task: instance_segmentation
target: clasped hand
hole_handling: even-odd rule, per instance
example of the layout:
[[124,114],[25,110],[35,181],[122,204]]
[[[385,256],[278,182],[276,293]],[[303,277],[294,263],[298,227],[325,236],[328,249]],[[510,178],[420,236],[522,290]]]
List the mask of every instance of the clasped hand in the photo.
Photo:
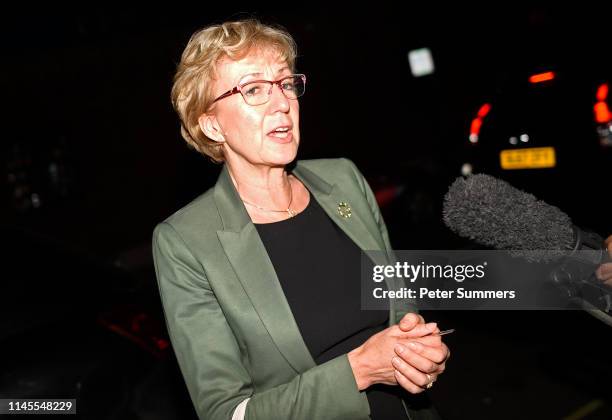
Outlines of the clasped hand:
[[400,385],[410,393],[417,394],[428,388],[445,369],[445,364],[450,355],[448,348],[442,341],[441,337],[437,335],[440,331],[435,323],[425,323],[421,316],[411,313],[405,315],[398,325],[394,325],[372,336],[363,344],[348,354],[350,364],[353,369],[359,390],[363,390],[374,384]]

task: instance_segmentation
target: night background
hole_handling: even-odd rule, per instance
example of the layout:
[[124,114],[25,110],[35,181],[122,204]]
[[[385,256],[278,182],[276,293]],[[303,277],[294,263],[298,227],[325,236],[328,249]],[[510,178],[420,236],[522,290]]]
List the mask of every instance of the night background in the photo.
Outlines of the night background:
[[[0,177],[3,272],[0,285],[0,398],[78,398],[79,419],[187,419],[196,418],[167,338],[151,257],[151,236],[154,226],[212,186],[221,168],[189,149],[180,136],[178,119],[169,102],[174,69],[192,32],[208,24],[255,16],[267,23],[281,23],[294,37],[298,46],[297,69],[309,77],[305,96],[300,99],[300,159],[346,157],[355,162],[376,191],[395,249],[452,249],[468,246],[441,222],[442,199],[449,185],[470,165],[474,173],[489,173],[564,210],[576,224],[607,237],[612,231],[610,174],[612,169],[612,125],[593,109],[612,78],[610,15],[607,9],[583,3],[569,7],[472,6],[399,6],[380,3],[329,10],[301,4],[301,11],[236,7],[213,11],[205,5],[188,7],[79,7],[64,10],[21,7],[0,17],[2,124],[0,148]],[[502,311],[438,312],[423,314],[443,327],[458,329],[446,341],[452,352],[447,371],[430,392],[440,413],[447,419],[597,419],[612,418],[612,329],[596,319],[580,311]],[[505,170],[500,167],[500,150],[529,147],[555,147],[556,165],[552,168]],[[436,69],[431,75],[414,76],[407,56],[410,51],[428,47]],[[473,143],[473,121],[486,103],[491,106]],[[554,71],[552,80],[530,84],[529,77]],[[603,96],[598,101],[612,107],[612,99]]]

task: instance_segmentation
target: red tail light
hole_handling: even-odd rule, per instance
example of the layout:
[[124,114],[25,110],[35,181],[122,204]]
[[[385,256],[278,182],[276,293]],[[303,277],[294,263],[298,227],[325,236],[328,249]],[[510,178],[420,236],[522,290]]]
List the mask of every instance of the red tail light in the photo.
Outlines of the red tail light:
[[594,106],[595,121],[599,124],[606,124],[612,120],[612,115],[606,102],[608,94],[608,84],[604,83],[598,87],[596,95],[597,102]]
[[477,117],[472,120],[470,128],[470,132],[469,141],[473,143],[477,143],[478,142],[480,130],[483,122],[483,119],[487,116],[491,109],[491,105],[488,103],[484,103],[479,109],[477,113]]
[[553,80],[555,77],[555,73],[553,72],[544,72],[542,73],[536,74],[529,77],[529,82],[533,84],[540,83],[547,81]]

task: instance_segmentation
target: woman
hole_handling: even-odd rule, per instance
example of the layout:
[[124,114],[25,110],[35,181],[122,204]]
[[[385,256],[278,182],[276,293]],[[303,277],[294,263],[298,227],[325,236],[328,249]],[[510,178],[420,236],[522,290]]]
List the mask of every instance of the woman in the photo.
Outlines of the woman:
[[225,165],[214,187],[155,227],[153,248],[157,276],[170,336],[196,410],[201,419],[368,419],[436,418],[435,412],[414,396],[431,386],[443,369],[450,353],[439,337],[437,326],[410,312],[410,302],[391,302],[388,311],[360,311],[360,250],[385,250],[383,264],[392,263],[393,256],[385,225],[367,182],[352,163],[346,159],[301,161],[291,169],[300,142],[298,97],[304,93],[306,76],[294,74],[295,44],[285,31],[250,20],[211,26],[194,34],[182,55],[172,92],[173,104],[181,119],[183,138],[197,151]]

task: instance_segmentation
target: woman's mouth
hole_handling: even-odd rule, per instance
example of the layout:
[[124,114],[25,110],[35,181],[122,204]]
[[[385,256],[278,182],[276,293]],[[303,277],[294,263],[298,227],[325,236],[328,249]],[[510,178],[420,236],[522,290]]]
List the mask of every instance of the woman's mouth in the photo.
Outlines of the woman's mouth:
[[268,137],[272,138],[272,140],[278,142],[283,143],[287,143],[291,141],[293,137],[290,127],[280,127],[268,133]]

